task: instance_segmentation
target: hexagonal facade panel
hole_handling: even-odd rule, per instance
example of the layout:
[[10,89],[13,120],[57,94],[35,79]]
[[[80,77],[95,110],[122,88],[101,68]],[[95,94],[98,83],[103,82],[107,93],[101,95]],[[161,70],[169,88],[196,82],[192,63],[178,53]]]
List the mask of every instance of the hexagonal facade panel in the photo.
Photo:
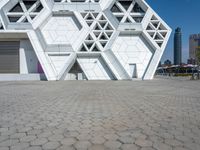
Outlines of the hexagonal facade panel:
[[77,19],[74,15],[74,14],[69,15],[68,13],[68,15],[60,16],[52,16],[47,22],[41,29],[41,31],[43,35],[45,40],[46,40],[47,44],[73,44],[75,40],[79,37],[80,32],[79,32],[82,28],[82,27]]
[[[17,64],[14,69],[18,68],[18,75],[39,75],[43,74],[47,80],[130,80],[139,79],[143,80],[152,79],[165,48],[172,30],[150,7],[144,0],[52,0],[48,1],[44,0],[8,0],[6,1],[0,1],[0,30],[3,34],[0,35],[1,41],[5,41],[4,43],[0,42],[0,47],[6,45],[8,50],[12,50],[16,57],[21,59],[19,61],[13,60],[13,64]],[[13,68],[8,68],[11,73]],[[4,71],[0,67],[0,72]],[[12,40],[17,41],[19,42],[12,42]],[[7,62],[0,62],[2,64]]]
[[154,52],[153,53],[153,48],[150,47],[150,46],[142,36],[136,36],[124,35],[120,35],[115,41],[113,45],[112,50],[115,55],[125,69],[129,75],[130,77],[137,78],[142,78],[148,65]]

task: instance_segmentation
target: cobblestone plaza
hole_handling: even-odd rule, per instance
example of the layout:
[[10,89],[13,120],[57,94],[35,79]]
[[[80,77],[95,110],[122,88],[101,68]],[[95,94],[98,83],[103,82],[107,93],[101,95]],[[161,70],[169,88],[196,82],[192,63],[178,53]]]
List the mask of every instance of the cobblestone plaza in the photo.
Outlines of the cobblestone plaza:
[[4,82],[0,83],[0,150],[94,150],[200,150],[200,82],[196,81],[161,79],[156,79],[152,81],[136,81],[132,82],[126,81],[89,81],[45,82]]

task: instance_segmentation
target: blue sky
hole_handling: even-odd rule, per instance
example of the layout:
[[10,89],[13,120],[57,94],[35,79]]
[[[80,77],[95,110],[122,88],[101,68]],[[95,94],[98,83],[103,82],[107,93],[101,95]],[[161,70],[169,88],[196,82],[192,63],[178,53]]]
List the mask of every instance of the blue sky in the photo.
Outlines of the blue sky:
[[147,3],[158,13],[160,17],[164,19],[166,22],[173,30],[171,37],[164,54],[162,60],[162,62],[169,58],[173,63],[173,38],[174,30],[177,26],[182,28],[183,40],[183,61],[186,63],[189,56],[189,35],[192,34],[196,33],[200,33],[200,0],[146,0]]

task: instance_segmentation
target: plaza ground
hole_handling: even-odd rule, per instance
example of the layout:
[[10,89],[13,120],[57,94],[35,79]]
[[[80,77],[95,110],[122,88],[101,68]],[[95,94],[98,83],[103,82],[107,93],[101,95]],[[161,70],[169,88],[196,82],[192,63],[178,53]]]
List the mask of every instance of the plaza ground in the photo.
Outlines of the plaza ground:
[[93,150],[200,150],[200,81],[196,81],[172,79],[156,79],[151,81],[83,81],[35,82],[0,82],[0,150]]

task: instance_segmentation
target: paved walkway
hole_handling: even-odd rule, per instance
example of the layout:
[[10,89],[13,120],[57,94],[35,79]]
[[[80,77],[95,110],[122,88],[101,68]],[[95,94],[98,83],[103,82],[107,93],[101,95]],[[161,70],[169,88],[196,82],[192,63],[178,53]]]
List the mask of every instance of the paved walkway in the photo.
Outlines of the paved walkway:
[[185,81],[156,79],[152,81],[137,81],[133,82],[125,81],[85,81],[81,82],[77,81],[61,82],[0,82],[0,150],[94,150],[200,150],[200,81]]

